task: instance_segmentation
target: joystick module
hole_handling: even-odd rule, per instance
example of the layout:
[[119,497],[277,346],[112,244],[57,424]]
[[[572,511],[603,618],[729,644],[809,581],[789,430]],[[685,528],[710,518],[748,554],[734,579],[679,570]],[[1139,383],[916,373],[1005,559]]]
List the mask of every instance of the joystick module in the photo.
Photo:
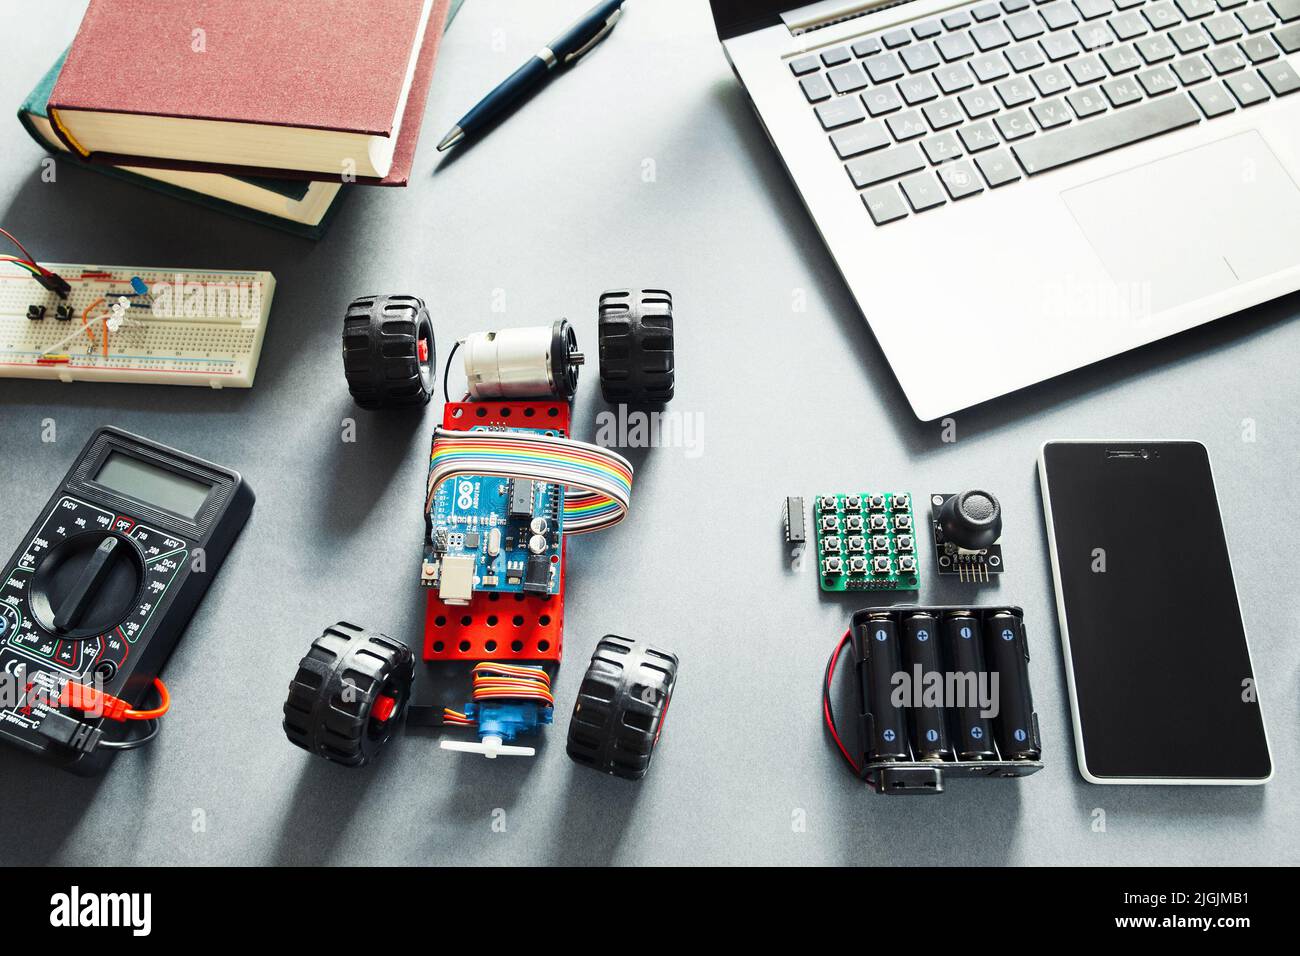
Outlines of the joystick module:
[[4,568],[0,588],[0,737],[83,775],[105,768],[124,725],[87,707],[65,710],[69,690],[90,690],[116,703],[140,706],[252,510],[254,495],[236,472],[108,426],[95,431]]

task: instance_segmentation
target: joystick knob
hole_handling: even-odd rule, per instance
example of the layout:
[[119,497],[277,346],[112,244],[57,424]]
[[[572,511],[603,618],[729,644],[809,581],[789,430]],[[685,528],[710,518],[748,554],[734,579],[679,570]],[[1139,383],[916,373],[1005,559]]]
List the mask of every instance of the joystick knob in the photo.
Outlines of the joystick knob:
[[966,550],[983,550],[998,542],[1002,529],[1001,507],[997,499],[992,493],[981,490],[968,490],[948,498],[939,509],[938,521],[944,541]]

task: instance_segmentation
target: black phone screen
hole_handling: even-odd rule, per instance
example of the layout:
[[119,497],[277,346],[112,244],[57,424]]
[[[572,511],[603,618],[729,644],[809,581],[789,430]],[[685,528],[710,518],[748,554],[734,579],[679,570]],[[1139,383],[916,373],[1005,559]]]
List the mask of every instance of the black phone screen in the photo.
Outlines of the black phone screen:
[[1196,442],[1117,443],[1055,442],[1045,445],[1042,458],[1045,502],[1053,539],[1072,697],[1085,774],[1100,778],[1259,780],[1271,775],[1271,762],[1207,450]]

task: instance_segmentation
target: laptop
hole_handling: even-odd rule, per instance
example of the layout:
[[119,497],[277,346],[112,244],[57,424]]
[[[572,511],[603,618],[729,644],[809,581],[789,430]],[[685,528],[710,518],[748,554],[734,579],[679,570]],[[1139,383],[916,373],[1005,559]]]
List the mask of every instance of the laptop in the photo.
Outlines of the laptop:
[[919,419],[928,421],[1297,290],[1300,280],[1300,0],[942,0],[781,2],[777,0],[710,0],[717,30],[728,57]]

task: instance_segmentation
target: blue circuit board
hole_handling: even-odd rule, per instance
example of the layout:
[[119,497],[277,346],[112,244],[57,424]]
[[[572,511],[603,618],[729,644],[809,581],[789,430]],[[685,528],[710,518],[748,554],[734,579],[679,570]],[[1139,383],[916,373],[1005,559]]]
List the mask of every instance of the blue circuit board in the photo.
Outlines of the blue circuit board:
[[467,603],[472,591],[491,591],[545,595],[558,593],[560,582],[560,562],[563,528],[563,487],[556,484],[488,476],[458,476],[443,483],[435,492],[430,513],[431,543],[426,548],[422,581],[428,586],[437,588],[441,599],[449,603]]

